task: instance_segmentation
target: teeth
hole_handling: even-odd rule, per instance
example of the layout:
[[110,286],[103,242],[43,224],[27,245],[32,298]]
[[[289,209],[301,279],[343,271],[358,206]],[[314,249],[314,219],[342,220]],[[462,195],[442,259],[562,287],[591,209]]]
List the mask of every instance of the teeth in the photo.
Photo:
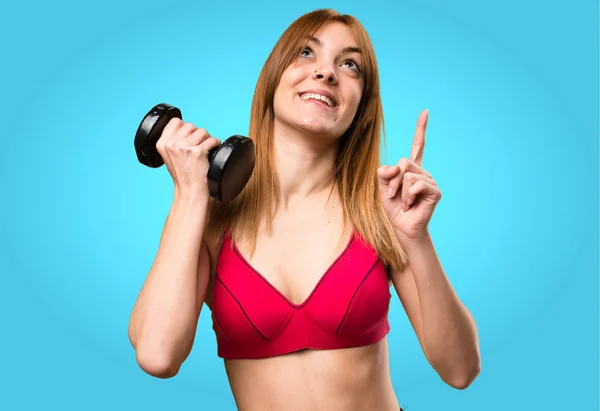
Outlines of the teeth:
[[314,93],[305,93],[300,96],[304,100],[313,99],[320,100],[324,102],[330,107],[332,107],[333,103],[331,99],[326,96]]

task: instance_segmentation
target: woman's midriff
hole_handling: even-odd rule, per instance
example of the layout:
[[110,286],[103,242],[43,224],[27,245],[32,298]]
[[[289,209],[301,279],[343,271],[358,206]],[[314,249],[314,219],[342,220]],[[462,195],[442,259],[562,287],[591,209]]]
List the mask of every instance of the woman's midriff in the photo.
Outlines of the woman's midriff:
[[387,337],[374,345],[338,350],[307,350],[271,358],[255,360],[225,360],[225,366],[234,397],[239,411],[265,411],[270,410],[293,411],[361,411],[365,410],[378,411],[399,411],[399,406],[392,386],[389,369]]

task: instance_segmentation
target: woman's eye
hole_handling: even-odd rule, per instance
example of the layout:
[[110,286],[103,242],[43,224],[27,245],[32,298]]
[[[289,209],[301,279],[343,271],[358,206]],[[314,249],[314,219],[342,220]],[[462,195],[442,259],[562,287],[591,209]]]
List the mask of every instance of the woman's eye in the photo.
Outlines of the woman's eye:
[[301,56],[306,57],[311,57],[309,56],[313,53],[312,52],[309,48],[305,48],[300,52]]
[[351,60],[348,60],[343,63],[344,65],[348,64],[351,69],[357,72],[360,72],[360,66],[355,62]]

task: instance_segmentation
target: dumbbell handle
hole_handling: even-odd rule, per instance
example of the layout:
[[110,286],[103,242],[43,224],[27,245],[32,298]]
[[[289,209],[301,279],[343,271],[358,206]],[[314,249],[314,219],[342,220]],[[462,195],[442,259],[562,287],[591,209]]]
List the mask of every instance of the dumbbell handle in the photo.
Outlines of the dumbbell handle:
[[[182,113],[178,108],[165,103],[161,103],[153,107],[144,117],[138,128],[135,139],[135,146],[138,159],[142,164],[152,168],[157,168],[163,165],[164,161],[156,149],[156,145],[161,136],[164,129],[171,119],[176,118],[182,119]],[[218,150],[218,147],[209,150],[209,162],[212,162]]]

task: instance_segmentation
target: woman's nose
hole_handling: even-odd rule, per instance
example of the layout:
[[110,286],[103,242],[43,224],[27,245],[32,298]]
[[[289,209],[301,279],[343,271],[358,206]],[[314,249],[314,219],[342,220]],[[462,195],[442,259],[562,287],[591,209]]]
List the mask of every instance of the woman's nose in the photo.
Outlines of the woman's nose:
[[318,80],[326,79],[327,82],[332,84],[336,84],[337,82],[337,76],[336,76],[334,71],[330,69],[325,67],[321,67],[320,69],[314,70],[313,77],[314,78]]

